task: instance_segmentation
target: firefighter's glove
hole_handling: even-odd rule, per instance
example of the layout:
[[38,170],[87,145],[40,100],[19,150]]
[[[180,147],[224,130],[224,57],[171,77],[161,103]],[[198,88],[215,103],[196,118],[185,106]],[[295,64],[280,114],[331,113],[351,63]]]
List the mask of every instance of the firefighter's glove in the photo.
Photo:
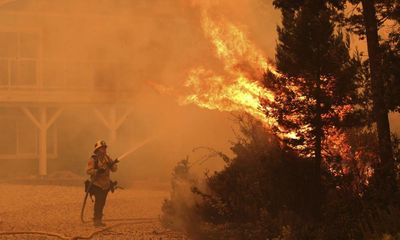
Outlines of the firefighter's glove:
[[108,162],[108,166],[110,169],[116,164],[120,162],[118,161],[120,160],[116,159],[115,160],[109,163]]
[[96,173],[99,174],[103,174],[105,171],[106,170],[102,168],[98,168],[100,169],[97,169]]

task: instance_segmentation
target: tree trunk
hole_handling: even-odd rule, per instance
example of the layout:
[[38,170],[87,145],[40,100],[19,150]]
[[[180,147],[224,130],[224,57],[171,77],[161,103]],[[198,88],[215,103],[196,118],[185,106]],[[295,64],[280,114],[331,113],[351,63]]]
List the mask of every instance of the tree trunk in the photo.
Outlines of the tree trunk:
[[370,67],[373,108],[377,128],[379,145],[379,151],[380,163],[375,172],[378,187],[384,192],[385,197],[390,198],[397,188],[396,183],[394,169],[394,163],[393,152],[391,142],[390,128],[388,116],[388,111],[385,105],[384,94],[384,80],[382,77],[382,56],[379,43],[378,30],[378,24],[375,6],[375,0],[362,0],[364,22],[365,26]]
[[316,81],[315,97],[316,101],[315,117],[314,134],[315,139],[314,154],[314,161],[315,183],[315,198],[316,202],[315,211],[316,216],[319,217],[321,211],[322,201],[322,185],[321,172],[322,152],[323,128],[322,118],[321,99],[321,79],[320,68],[318,65],[318,70],[315,77]]
[[[322,195],[322,182],[321,173],[322,151],[322,145],[323,133],[322,124],[321,111],[320,107],[317,106],[316,113],[315,137],[315,147],[314,151],[315,157],[314,161],[315,183],[315,204],[316,202],[315,211],[316,217],[319,217],[321,212],[322,200],[323,200]],[[321,102],[317,100],[317,105]]]

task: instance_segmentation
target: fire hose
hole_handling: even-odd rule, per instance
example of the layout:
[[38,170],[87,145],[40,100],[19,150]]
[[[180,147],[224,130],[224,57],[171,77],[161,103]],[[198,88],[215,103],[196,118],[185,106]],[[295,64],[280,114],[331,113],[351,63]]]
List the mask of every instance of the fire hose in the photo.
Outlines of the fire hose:
[[[134,146],[129,150],[118,157],[112,164],[112,165],[108,167],[111,168],[112,166],[113,165],[119,162],[120,162],[120,160],[133,153],[145,145],[153,139],[154,138],[149,138]],[[84,213],[87,200],[88,197],[90,193],[90,191],[93,185],[93,181],[89,180],[88,179],[85,183],[85,194],[81,210],[80,217],[82,223],[83,223],[87,222],[84,220]],[[119,188],[116,181],[111,181],[111,190],[113,193],[115,189]]]
[[130,219],[117,219],[124,221],[101,229],[90,233],[89,235],[85,236],[78,235],[76,236],[67,236],[63,234],[59,233],[42,231],[6,231],[0,232],[0,236],[7,236],[28,235],[35,235],[39,236],[56,238],[64,240],[69,240],[88,239],[92,239],[97,235],[99,235],[112,229],[120,226],[125,225],[143,224],[152,223],[158,220],[157,218],[134,218]]

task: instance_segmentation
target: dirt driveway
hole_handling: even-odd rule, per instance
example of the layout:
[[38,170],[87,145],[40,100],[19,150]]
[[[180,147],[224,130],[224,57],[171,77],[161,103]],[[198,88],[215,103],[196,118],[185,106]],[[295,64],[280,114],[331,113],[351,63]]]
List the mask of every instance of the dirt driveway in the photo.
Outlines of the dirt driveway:
[[[168,197],[168,192],[160,190],[139,190],[125,189],[109,195],[105,210],[106,228],[94,228],[91,223],[82,224],[79,217],[83,196],[83,191],[81,187],[73,186],[39,185],[0,184],[0,239],[186,239],[183,235],[163,228],[159,222],[160,208],[164,198]],[[89,199],[85,214],[86,221],[91,219],[93,204]],[[3,235],[7,232],[38,232],[36,234]]]

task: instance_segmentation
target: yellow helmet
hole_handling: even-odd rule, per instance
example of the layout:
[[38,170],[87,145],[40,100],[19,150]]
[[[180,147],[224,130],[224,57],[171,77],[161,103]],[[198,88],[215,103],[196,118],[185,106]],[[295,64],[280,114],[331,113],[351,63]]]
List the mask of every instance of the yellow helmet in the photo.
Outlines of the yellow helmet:
[[104,140],[100,140],[96,142],[94,146],[95,150],[93,151],[95,151],[102,147],[107,147],[107,145],[105,141]]

